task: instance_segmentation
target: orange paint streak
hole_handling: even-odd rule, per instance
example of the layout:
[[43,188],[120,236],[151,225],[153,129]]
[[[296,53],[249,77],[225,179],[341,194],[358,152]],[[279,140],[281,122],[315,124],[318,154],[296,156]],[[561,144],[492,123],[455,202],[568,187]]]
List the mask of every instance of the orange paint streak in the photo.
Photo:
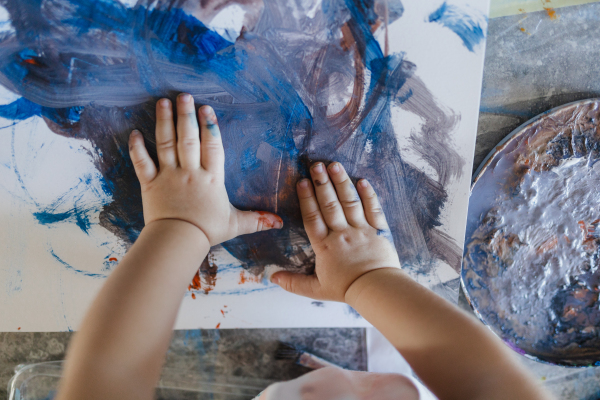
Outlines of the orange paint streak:
[[21,330],[21,327],[18,327],[18,330]]
[[193,290],[191,289],[200,290],[201,288],[201,283],[199,271],[197,271],[192,280],[192,281],[188,287],[188,290]]
[[238,283],[239,284],[244,284],[248,282],[258,283],[261,281],[261,277],[260,276],[250,275],[246,275],[245,271],[241,271],[240,274],[240,279]]
[[545,9],[547,13],[551,20],[556,20],[558,17],[555,10],[552,8],[548,7],[544,7],[544,11]]
[[225,314],[223,310],[220,310],[223,316],[224,318],[225,316]]
[[107,260],[110,261],[115,261],[115,262],[119,260],[115,257],[111,257]]
[[224,304],[224,308],[227,308],[229,306],[225,305]]
[[216,326],[216,329],[219,329],[221,324],[222,323],[218,323]]
[[556,237],[552,237],[554,238],[549,239],[541,245],[539,246],[537,250],[537,254],[542,254],[554,248],[558,243],[558,238]]
[[585,238],[586,237],[588,232],[585,223],[583,220],[581,220],[577,222],[579,226],[582,230]]
[[192,293],[191,295],[192,299],[196,299],[196,297],[195,293]]
[[273,228],[274,224],[272,221],[265,217],[261,217],[260,219],[259,217],[259,223],[261,223],[263,227],[263,229],[266,228]]
[[36,61],[33,59],[25,59],[24,62],[30,64],[30,65],[34,65],[39,66],[40,64]]
[[[525,28],[521,27],[520,28],[519,27],[520,31],[528,35],[530,35],[532,34],[528,32]],[[526,160],[525,164],[527,165],[529,162],[529,160]]]

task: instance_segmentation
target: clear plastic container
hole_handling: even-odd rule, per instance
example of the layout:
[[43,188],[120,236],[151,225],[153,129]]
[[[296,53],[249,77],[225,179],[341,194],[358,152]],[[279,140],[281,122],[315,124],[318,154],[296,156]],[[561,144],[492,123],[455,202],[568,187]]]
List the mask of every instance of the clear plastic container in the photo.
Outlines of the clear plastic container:
[[[268,380],[229,376],[209,376],[189,371],[165,368],[156,389],[155,399],[160,400],[248,400],[252,399],[273,382]],[[53,400],[62,372],[63,361],[32,364],[20,365],[15,368],[15,374],[8,383],[8,400]]]

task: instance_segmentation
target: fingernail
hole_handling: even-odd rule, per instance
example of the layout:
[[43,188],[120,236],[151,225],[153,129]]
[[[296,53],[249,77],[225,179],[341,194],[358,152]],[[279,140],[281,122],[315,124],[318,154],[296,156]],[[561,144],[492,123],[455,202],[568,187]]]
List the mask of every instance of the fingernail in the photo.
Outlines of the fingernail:
[[214,114],[214,110],[210,106],[206,105],[201,108],[201,111],[204,116],[209,116],[213,114]]
[[338,164],[337,162],[330,165],[330,171],[334,173],[336,173],[340,172],[340,168],[339,163]]
[[364,188],[368,187],[368,183],[366,179],[361,179],[363,180],[359,181],[359,185]]
[[283,225],[282,221],[275,221],[273,224],[273,228],[276,229],[280,229],[284,226]]
[[273,275],[271,278],[271,282],[275,284],[279,284],[279,277],[277,275]]
[[135,129],[131,132],[131,136],[137,136],[141,135],[141,132],[139,130]]
[[307,188],[308,186],[308,181],[309,183],[308,179],[305,178],[303,179],[298,182],[298,186],[303,188]]
[[186,103],[190,101],[192,98],[191,94],[183,93],[179,95],[179,97],[181,101]]
[[164,108],[168,108],[170,104],[170,101],[167,99],[162,99],[158,101],[160,102],[159,103],[160,107]]
[[323,171],[323,164],[321,163],[319,163],[314,166],[313,166],[312,170],[317,173],[322,173]]

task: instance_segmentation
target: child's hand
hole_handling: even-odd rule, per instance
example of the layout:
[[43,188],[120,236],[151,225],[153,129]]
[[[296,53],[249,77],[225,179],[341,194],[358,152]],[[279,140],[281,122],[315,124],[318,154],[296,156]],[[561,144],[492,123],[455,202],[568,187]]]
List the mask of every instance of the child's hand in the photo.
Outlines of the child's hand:
[[316,190],[308,179],[301,180],[296,186],[305,228],[316,256],[315,275],[305,275],[288,272],[279,272],[273,275],[272,281],[290,292],[312,298],[345,302],[346,293],[352,284],[368,272],[383,268],[400,268],[400,264],[382,208],[371,185],[364,179],[358,182],[358,193],[341,164],[334,162],[326,169],[323,163],[316,163],[310,168]]
[[131,158],[138,178],[141,184],[144,218],[146,226],[156,220],[169,219],[181,220],[193,224],[205,234],[211,246],[216,245],[240,235],[275,228],[281,228],[283,224],[281,218],[274,214],[263,212],[241,211],[230,205],[224,182],[224,153],[220,132],[214,112],[210,106],[202,106],[198,112],[201,128],[200,136],[193,98],[188,94],[180,94],[177,99],[177,129],[175,128],[171,103],[168,99],[161,99],[156,105],[156,139],[159,168],[158,172],[146,149],[142,135],[137,131],[131,133],[129,145]]

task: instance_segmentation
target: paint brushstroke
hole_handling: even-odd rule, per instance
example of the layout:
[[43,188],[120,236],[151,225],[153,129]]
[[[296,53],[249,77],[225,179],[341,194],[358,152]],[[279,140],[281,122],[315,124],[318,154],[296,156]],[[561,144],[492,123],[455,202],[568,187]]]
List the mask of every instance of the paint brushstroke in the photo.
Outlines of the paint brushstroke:
[[470,52],[474,52],[475,46],[484,41],[487,30],[487,20],[486,16],[474,11],[463,9],[457,6],[448,4],[445,1],[440,7],[429,15],[428,21],[438,23],[451,30],[460,37],[464,45]]
[[[1,106],[0,111],[16,120],[39,114],[55,134],[87,140],[93,144],[92,158],[113,201],[102,206],[100,224],[128,244],[133,243],[144,226],[140,190],[127,150],[128,134],[134,127],[142,131],[151,156],[156,161],[154,129],[155,103],[162,96],[173,98],[180,91],[190,92],[198,103],[212,106],[219,120],[226,156],[226,185],[232,204],[241,209],[276,211],[284,219],[284,229],[242,236],[222,244],[250,273],[261,274],[267,265],[278,265],[290,270],[311,272],[315,259],[304,231],[295,190],[295,181],[308,174],[307,168],[312,161],[341,161],[352,178],[367,178],[379,194],[391,228],[391,235],[404,265],[427,270],[435,259],[445,260],[455,268],[460,268],[460,251],[454,242],[439,231],[441,211],[447,200],[446,186],[460,175],[464,161],[452,148],[450,136],[458,117],[440,105],[416,74],[417,67],[401,54],[385,55],[374,35],[378,28],[403,16],[402,2],[389,0],[385,16],[382,1],[330,1],[314,10],[306,3],[270,1],[249,10],[245,27],[233,43],[208,27],[216,5],[194,7],[198,12],[192,16],[184,11],[186,1],[140,2],[132,9],[114,0],[81,0],[31,1],[0,0],[10,15],[14,33],[0,37],[0,84],[24,97],[13,105]],[[423,130],[411,136],[411,145],[439,177],[430,177],[401,158],[391,116],[393,107],[400,107],[425,119]],[[77,220],[60,212],[51,215],[39,214],[44,223]],[[199,276],[214,280],[215,266],[206,261]]]

